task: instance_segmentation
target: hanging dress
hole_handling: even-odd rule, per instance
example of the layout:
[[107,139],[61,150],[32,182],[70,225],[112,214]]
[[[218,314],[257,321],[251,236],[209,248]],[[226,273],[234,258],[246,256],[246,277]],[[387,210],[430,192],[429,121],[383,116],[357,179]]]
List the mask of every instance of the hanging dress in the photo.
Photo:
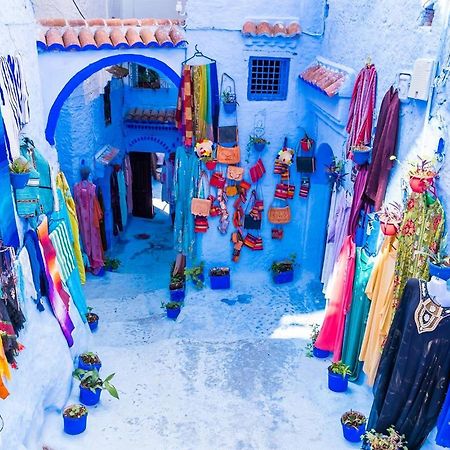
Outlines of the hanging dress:
[[128,207],[126,198],[127,194],[126,186],[125,182],[124,171],[120,169],[117,174],[119,193],[120,208],[121,214],[122,224],[124,228],[127,224],[128,214]]
[[119,232],[123,232],[123,228],[122,217],[120,199],[119,190],[119,186],[117,170],[114,168],[110,178],[110,183],[111,203],[113,218],[113,235],[117,236]]
[[360,248],[356,248],[356,262],[355,275],[352,300],[350,310],[348,314],[345,329],[342,356],[342,361],[350,367],[351,373],[349,377],[350,381],[356,381],[360,375],[361,369],[361,364],[359,360],[359,356],[363,340],[366,327],[370,304],[365,291],[372,270],[374,259],[368,255],[365,249]]
[[366,288],[366,294],[370,302],[370,308],[360,353],[359,360],[364,362],[363,366],[363,370],[367,377],[367,382],[370,386],[373,384],[381,355],[383,345],[388,334],[394,312],[393,300],[394,278],[394,272],[397,253],[396,246],[398,245],[395,237],[387,237],[385,239],[379,253],[376,258],[373,269]]
[[398,251],[398,255],[395,268],[394,295],[394,300],[395,306],[397,306],[405,285],[409,278],[415,278],[428,279],[429,274],[428,265],[428,256],[417,252],[436,253],[438,252],[441,239],[444,227],[444,212],[441,204],[439,200],[435,199],[431,205],[428,205],[427,194],[420,194],[412,192],[409,197],[403,219],[398,236],[399,244]]
[[424,280],[410,279],[407,283],[398,309],[395,315],[381,359],[374,387],[374,399],[367,429],[373,428],[379,432],[385,433],[388,427],[393,425],[398,432],[406,436],[409,450],[419,450],[435,425],[444,402],[449,383],[450,363],[450,308],[443,308],[431,298],[427,289],[427,284]]
[[326,309],[325,318],[314,346],[319,349],[333,352],[333,361],[338,362],[341,358],[342,343],[344,331],[345,318],[351,303],[355,264],[355,247],[352,236],[347,236],[345,239],[329,285],[327,291],[329,301]]
[[83,243],[84,250],[88,256],[90,265],[93,271],[98,272],[104,266],[102,245],[100,233],[100,220],[102,217],[102,212],[96,194],[96,188],[94,184],[86,180],[83,180],[75,185],[74,190],[74,197],[76,205],[77,216]]
[[128,154],[127,154],[124,159],[124,172],[127,191],[127,204],[128,214],[132,214],[133,210],[132,184],[132,172],[130,158]]

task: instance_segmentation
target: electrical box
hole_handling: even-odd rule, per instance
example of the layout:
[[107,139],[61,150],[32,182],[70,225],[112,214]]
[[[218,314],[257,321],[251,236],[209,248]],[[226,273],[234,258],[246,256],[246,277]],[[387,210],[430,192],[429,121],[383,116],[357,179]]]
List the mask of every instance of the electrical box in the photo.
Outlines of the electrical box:
[[428,100],[430,91],[430,85],[433,79],[435,67],[435,61],[432,59],[428,59],[424,58],[422,59],[418,59],[415,61],[408,96],[409,97],[417,100],[426,101]]

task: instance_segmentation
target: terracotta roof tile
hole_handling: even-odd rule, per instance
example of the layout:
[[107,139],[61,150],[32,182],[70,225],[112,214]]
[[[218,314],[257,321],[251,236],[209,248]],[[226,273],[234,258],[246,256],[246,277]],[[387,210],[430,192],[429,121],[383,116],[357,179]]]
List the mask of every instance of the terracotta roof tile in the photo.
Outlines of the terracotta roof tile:
[[331,97],[337,94],[340,88],[344,83],[346,79],[346,74],[332,69],[324,65],[316,63],[308,68],[300,74],[300,78],[307,83]]
[[299,23],[297,22],[292,22],[288,25],[286,33],[288,36],[292,36],[301,34],[301,28]]
[[176,47],[187,43],[183,29],[178,24],[184,23],[183,21],[164,19],[106,19],[99,18],[87,20],[77,19],[72,20],[60,19],[47,19],[41,20],[38,32],[37,45],[40,50],[88,50],[122,48],[167,47]]
[[272,23],[266,20],[260,20],[256,21],[248,20],[243,25],[241,31],[243,35],[248,36],[282,37],[292,38],[301,35],[300,23],[294,21],[286,22],[279,21]]
[[255,23],[251,21],[246,21],[248,22],[245,22],[242,28],[242,33],[244,34],[255,35],[256,33],[256,28],[257,28]]
[[129,111],[126,115],[126,121],[131,122],[147,122],[170,123],[174,123],[175,119],[175,110],[167,109],[169,110],[154,110],[150,109],[134,108]]

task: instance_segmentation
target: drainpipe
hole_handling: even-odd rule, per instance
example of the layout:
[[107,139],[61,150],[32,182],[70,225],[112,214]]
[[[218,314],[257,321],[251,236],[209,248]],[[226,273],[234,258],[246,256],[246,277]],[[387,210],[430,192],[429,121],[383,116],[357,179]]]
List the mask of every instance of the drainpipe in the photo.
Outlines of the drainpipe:
[[322,27],[322,31],[319,33],[313,33],[306,31],[302,31],[302,35],[306,35],[312,37],[318,37],[320,38],[324,36],[325,32],[325,23],[329,13],[329,5],[328,0],[325,0],[323,6],[323,14]]

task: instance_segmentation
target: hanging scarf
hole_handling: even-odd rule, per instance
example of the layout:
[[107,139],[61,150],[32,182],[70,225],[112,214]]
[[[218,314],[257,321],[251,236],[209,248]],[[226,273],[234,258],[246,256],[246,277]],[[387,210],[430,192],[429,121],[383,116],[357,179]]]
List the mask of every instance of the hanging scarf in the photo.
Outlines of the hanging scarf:
[[193,142],[193,91],[191,71],[191,66],[184,65],[183,68],[177,104],[176,119],[176,125],[182,135],[182,141],[184,146],[188,147],[192,146]]
[[362,68],[357,77],[353,90],[349,110],[349,115],[346,129],[349,135],[347,142],[347,154],[351,154],[351,148],[358,145],[370,145],[372,129],[373,114],[375,106],[377,73],[374,65]]

